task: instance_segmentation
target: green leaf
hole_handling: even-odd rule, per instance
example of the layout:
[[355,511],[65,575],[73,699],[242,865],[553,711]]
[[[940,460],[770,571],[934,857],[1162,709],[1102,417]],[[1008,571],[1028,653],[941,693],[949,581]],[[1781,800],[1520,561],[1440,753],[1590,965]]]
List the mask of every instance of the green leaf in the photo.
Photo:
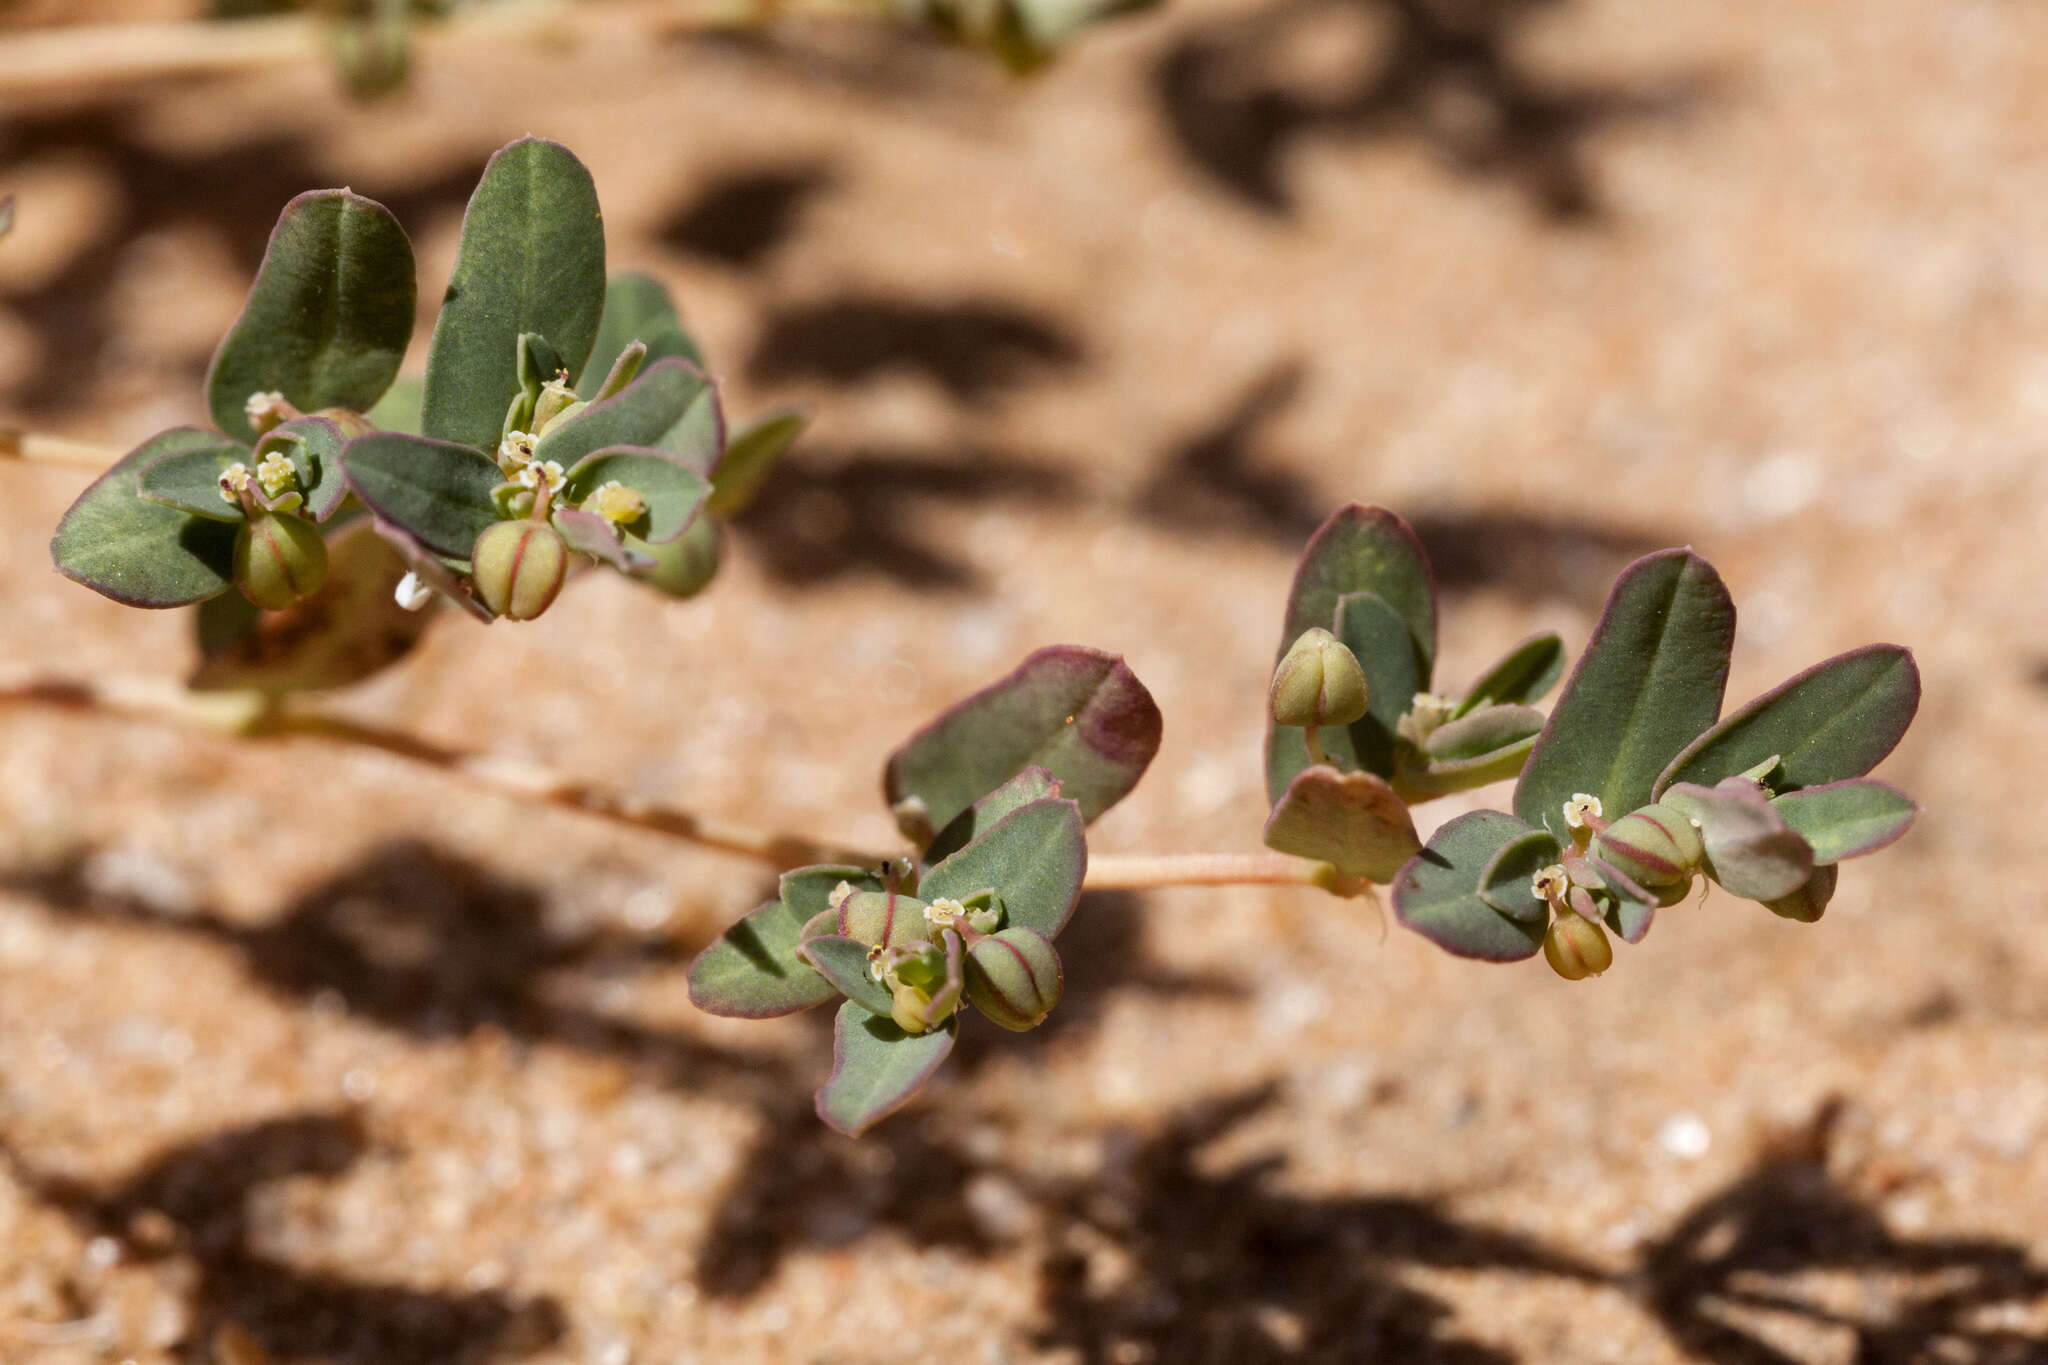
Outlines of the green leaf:
[[777,409],[734,429],[716,470],[708,511],[722,519],[732,519],[750,504],[773,465],[793,444],[809,424],[809,415],[799,409]]
[[1487,704],[1525,704],[1539,699],[1553,687],[1562,675],[1565,661],[1565,653],[1561,639],[1553,632],[1546,632],[1523,640],[1484,672],[1453,710],[1451,719],[1455,720]]
[[621,572],[630,574],[653,568],[655,562],[651,554],[626,548],[619,531],[607,520],[592,513],[565,506],[554,509],[551,519],[556,530],[571,550],[593,557]]
[[1005,784],[977,801],[930,841],[924,856],[927,863],[936,863],[963,847],[1010,813],[1033,801],[1062,795],[1059,783],[1043,767],[1029,767]]
[[919,895],[927,900],[949,897],[962,900],[980,891],[992,889],[1002,898],[1009,925],[1033,928],[1050,940],[1055,939],[1070,917],[1080,893],[1086,866],[1085,832],[1081,810],[1072,799],[1044,798],[1019,806],[957,852],[930,868],[919,881]]
[[903,1032],[892,1020],[875,1016],[851,1001],[843,1003],[835,1020],[835,1060],[831,1077],[815,1096],[818,1116],[837,1131],[854,1136],[910,1100],[929,1080],[952,1049],[957,1032],[957,1015],[939,1028],[915,1035]]
[[1727,716],[1684,748],[1658,778],[1657,792],[1680,780],[1709,786],[1777,754],[1781,761],[1772,776],[1780,791],[1822,785],[1862,776],[1891,752],[1907,729],[1917,709],[1922,687],[1911,652],[1893,644],[1874,644],[1843,653],[1810,668]]
[[612,275],[606,289],[598,332],[579,379],[579,393],[587,399],[595,397],[596,389],[628,345],[637,340],[647,347],[647,364],[669,357],[681,357],[700,369],[708,368],[700,350],[683,326],[666,285],[647,275],[635,272],[622,272]]
[[883,885],[871,870],[848,866],[811,866],[783,874],[778,898],[753,910],[697,955],[688,972],[691,1003],[708,1013],[729,1017],[764,1018],[797,1012],[835,997],[837,990],[795,954],[806,923],[826,910],[828,898],[842,880],[858,890],[881,892]]
[[410,376],[396,379],[380,399],[364,414],[374,428],[416,435],[420,433],[424,382],[422,377]]
[[884,775],[885,795],[892,808],[912,798],[922,802],[929,828],[942,829],[975,802],[1032,765],[1045,768],[1060,782],[1064,795],[1078,802],[1084,819],[1092,822],[1132,789],[1158,749],[1162,722],[1156,703],[1119,657],[1079,646],[1055,646],[1037,650],[1007,676],[953,706],[899,747],[889,758]]
[[135,606],[158,608],[186,605],[216,595],[230,586],[236,526],[203,519],[138,497],[137,478],[144,467],[166,456],[219,445],[218,434],[194,428],[176,428],[157,435],[124,457],[87,488],[64,515],[50,545],[52,556],[60,572],[116,601]]
[[1778,797],[1771,803],[1783,820],[1811,846],[1813,862],[1820,867],[1880,850],[1904,835],[1918,813],[1915,803],[1897,788],[1878,780],[1859,778],[1808,787]]
[[432,553],[467,561],[479,533],[499,519],[490,493],[504,478],[495,462],[466,445],[395,433],[374,433],[348,442],[341,457],[347,480],[357,497],[380,519],[405,530]]
[[1818,922],[1836,891],[1838,880],[1838,866],[1834,864],[1817,865],[1806,884],[1790,895],[1765,902],[1766,908],[1782,918],[1805,923]]
[[274,448],[283,451],[292,462],[305,503],[305,513],[316,521],[327,522],[341,507],[349,493],[339,454],[346,441],[339,424],[329,418],[307,417],[285,422],[257,442],[254,452],[257,462]]
[[647,506],[643,517],[623,528],[653,546],[675,540],[698,515],[710,493],[710,483],[664,452],[628,447],[609,447],[590,454],[568,471],[563,488],[564,501],[579,506],[600,486],[614,480],[640,494]]
[[1546,927],[1550,911],[1546,900],[1535,893],[1533,882],[1537,872],[1560,861],[1563,852],[1559,840],[1546,830],[1530,829],[1502,845],[1481,870],[1477,894],[1489,906],[1512,919]]
[[[1436,647],[1435,586],[1423,548],[1408,524],[1386,509],[1352,504],[1334,513],[1307,542],[1292,584],[1276,662],[1302,633],[1313,626],[1331,629],[1357,654],[1369,680],[1369,714],[1342,740],[1331,727],[1322,736],[1333,760],[1342,766],[1352,761],[1383,776],[1392,776],[1392,726],[1408,708],[1414,692],[1428,688]],[[1289,781],[1309,763],[1301,730],[1268,723],[1266,748],[1268,799],[1276,802]],[[1339,612],[1344,598],[1371,593],[1404,628],[1412,645],[1412,668],[1403,668],[1400,650],[1390,647],[1391,628],[1378,611],[1359,607],[1348,634]]]
[[1422,846],[1407,808],[1384,779],[1370,772],[1341,773],[1329,766],[1319,765],[1298,772],[1273,808],[1264,830],[1264,843],[1277,851],[1329,863],[1345,873],[1383,884],[1391,882],[1403,866]]
[[682,359],[671,358],[649,365],[621,392],[550,424],[535,445],[535,460],[560,462],[566,470],[595,451],[617,446],[658,447],[696,401],[710,389],[709,377]]
[[1406,865],[1393,882],[1392,901],[1397,920],[1455,955],[1499,962],[1522,960],[1540,951],[1547,923],[1515,918],[1501,912],[1479,895],[1483,877],[1503,849],[1527,837],[1532,827],[1504,812],[1483,810],[1455,818],[1436,831],[1425,848]]
[[594,185],[587,170],[566,148],[549,141],[525,137],[494,154],[466,210],[456,264],[433,333],[424,388],[422,430],[430,436],[488,450],[498,445],[505,413],[519,388],[518,341],[521,333],[538,333],[551,342],[571,374],[579,373],[593,346],[605,300],[603,225]]
[[[1336,611],[1334,632],[1359,661],[1368,685],[1368,714],[1347,728],[1346,738],[1359,766],[1384,778],[1393,776],[1397,747],[1396,730],[1400,719],[1410,708],[1416,693],[1426,688],[1426,673],[1416,655],[1410,626],[1388,602],[1375,593],[1359,592],[1341,597]],[[1293,727],[1275,727],[1299,743],[1303,732]],[[1291,763],[1293,754],[1276,742],[1271,752],[1286,753]],[[1332,753],[1341,753],[1341,743]]]
[[[702,591],[715,577],[720,564],[722,535],[718,523],[709,516],[701,515],[692,521],[680,537],[664,545],[647,548],[655,562],[651,567],[634,572],[635,579],[679,600],[690,598]],[[636,549],[640,546],[629,539],[627,547]]]
[[238,523],[245,520],[241,505],[222,496],[220,476],[236,462],[251,468],[254,459],[245,447],[217,437],[212,443],[173,451],[151,461],[139,469],[134,491],[141,499],[212,521]]
[[327,533],[329,575],[319,592],[279,612],[259,612],[234,590],[211,599],[199,606],[202,661],[187,683],[194,690],[254,689],[276,695],[341,687],[366,679],[404,657],[418,643],[433,618],[431,611],[407,611],[394,600],[394,591],[407,566],[395,550],[374,533],[368,518],[359,518]]
[[868,1012],[888,1019],[892,1016],[893,998],[889,989],[873,977],[868,963],[869,945],[847,936],[827,934],[805,939],[800,954],[835,991]]
[[1716,720],[1725,686],[1736,613],[1728,592],[1709,563],[1687,550],[1665,550],[1635,561],[1616,581],[1594,632],[1523,769],[1513,802],[1518,816],[1564,837],[1563,804],[1579,792],[1597,796],[1611,819],[1649,803],[1658,774],[1682,748]]
[[1544,723],[1541,713],[1520,705],[1487,706],[1443,725],[1429,735],[1420,753],[1411,746],[1402,750],[1394,786],[1403,799],[1416,802],[1510,778],[1521,771]]
[[244,406],[253,393],[277,391],[304,413],[332,406],[361,411],[375,403],[395,378],[413,329],[416,295],[414,260],[409,240],[387,208],[345,190],[322,190],[297,196],[284,208],[241,313],[216,352],[207,377],[208,408],[222,431],[243,443],[255,440]]
[[1727,779],[1713,788],[1679,782],[1667,790],[1660,803],[1698,822],[1705,849],[1704,871],[1720,886],[1741,898],[1767,902],[1792,895],[1808,882],[1815,865],[1813,851],[1753,782],[1738,777]]

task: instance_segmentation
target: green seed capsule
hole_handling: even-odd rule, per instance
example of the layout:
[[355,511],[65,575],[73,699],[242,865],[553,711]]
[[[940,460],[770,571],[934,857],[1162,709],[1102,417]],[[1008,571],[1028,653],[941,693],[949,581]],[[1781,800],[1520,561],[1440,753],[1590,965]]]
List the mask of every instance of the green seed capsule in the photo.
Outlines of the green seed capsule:
[[995,1024],[1012,1031],[1026,1031],[1041,1023],[1062,995],[1063,975],[1057,952],[1049,941],[1034,930],[1019,925],[979,939],[968,949],[965,992],[968,1001]]
[[926,902],[903,893],[851,891],[840,904],[837,933],[873,946],[898,947],[923,943],[930,937],[933,926],[926,913]]
[[1368,704],[1368,685],[1362,669],[1353,652],[1327,630],[1316,626],[1304,632],[1286,652],[1276,669],[1269,694],[1271,713],[1277,724],[1304,727],[1351,724],[1365,716]]
[[1599,924],[1574,911],[1557,915],[1544,938],[1544,956],[1554,971],[1563,978],[1574,981],[1602,973],[1612,965],[1612,948],[1604,930]]
[[326,582],[328,566],[327,548],[318,528],[299,516],[258,512],[243,523],[237,534],[233,555],[235,582],[251,603],[266,610],[281,610],[318,591]]
[[534,619],[544,612],[558,596],[566,574],[569,552],[560,534],[543,522],[522,520],[500,522],[486,528],[479,536],[472,552],[472,575],[479,598],[494,614],[518,621]]
[[712,517],[700,514],[677,539],[651,548],[656,561],[653,567],[639,572],[637,576],[671,597],[686,599],[695,595],[710,583],[719,569],[721,557],[721,539],[718,525]]
[[1662,804],[1649,805],[1616,820],[1594,838],[1591,855],[1608,863],[1642,886],[1654,890],[1688,883],[1700,864],[1704,850],[1700,831],[1684,815]]

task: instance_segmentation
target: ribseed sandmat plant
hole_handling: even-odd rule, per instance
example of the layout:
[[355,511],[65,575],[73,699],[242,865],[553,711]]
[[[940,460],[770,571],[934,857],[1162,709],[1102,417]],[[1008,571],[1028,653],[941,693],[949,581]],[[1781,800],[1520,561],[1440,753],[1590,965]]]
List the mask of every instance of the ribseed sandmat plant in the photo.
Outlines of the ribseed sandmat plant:
[[[1541,954],[1560,976],[1577,981],[1613,965],[1612,934],[1633,945],[1702,879],[1789,920],[1819,920],[1835,890],[1840,862],[1896,841],[1917,813],[1905,794],[1865,775],[1897,745],[1916,711],[1920,680],[1908,650],[1878,643],[1832,657],[1723,717],[1736,612],[1713,567],[1685,548],[1651,554],[1625,569],[1569,678],[1564,641],[1549,632],[1518,643],[1460,692],[1435,691],[1439,597],[1422,543],[1395,513],[1355,504],[1335,512],[1306,545],[1287,600],[1266,709],[1267,855],[1199,854],[1089,862],[1086,827],[1131,791],[1158,752],[1163,720],[1152,697],[1118,656],[1074,645],[1039,649],[1005,677],[949,708],[888,756],[882,790],[908,848],[815,862],[820,843],[782,835],[708,836],[697,817],[647,814],[587,786],[526,788],[527,793],[784,866],[776,897],[728,928],[689,968],[691,999],[711,1014],[766,1019],[837,1001],[834,1066],[816,1101],[825,1122],[856,1134],[916,1095],[975,1017],[1006,1031],[1036,1028],[1059,1003],[1064,976],[1056,943],[1087,885],[1294,883],[1353,897],[1387,886],[1398,921],[1458,956],[1507,963]],[[217,429],[178,428],[149,439],[96,480],[63,518],[51,547],[62,572],[118,601],[148,607],[199,605],[200,687],[236,688],[268,699],[349,683],[393,662],[418,635],[419,610],[447,601],[482,621],[528,621],[555,607],[573,570],[603,565],[677,599],[700,592],[718,568],[720,520],[740,510],[805,423],[783,411],[729,432],[716,386],[666,292],[646,276],[606,277],[602,219],[590,173],[560,145],[528,137],[496,154],[471,200],[420,382],[398,380],[416,302],[412,250],[386,209],[345,189],[311,192],[286,206],[245,306],[211,364],[206,398]],[[1411,806],[1514,777],[1512,808],[1460,814],[1421,840]],[[1547,716],[1534,707],[1565,679]]]

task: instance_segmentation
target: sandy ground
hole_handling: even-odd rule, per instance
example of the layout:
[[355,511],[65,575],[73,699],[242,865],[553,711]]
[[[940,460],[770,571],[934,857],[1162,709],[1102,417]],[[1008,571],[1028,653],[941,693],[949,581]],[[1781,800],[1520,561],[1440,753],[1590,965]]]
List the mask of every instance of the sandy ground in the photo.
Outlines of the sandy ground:
[[[198,380],[285,198],[344,183],[397,209],[437,296],[469,184],[491,148],[528,130],[567,140],[595,170],[620,264],[653,269],[677,288],[740,409],[800,398],[818,426],[745,523],[714,594],[672,605],[595,577],[524,629],[444,620],[407,664],[336,700],[351,715],[558,766],[721,816],[882,844],[881,757],[933,709],[1055,640],[1121,650],[1162,703],[1167,739],[1147,783],[1096,828],[1108,852],[1256,847],[1261,695],[1293,553],[1330,507],[1382,501],[1421,527],[1449,591],[1443,674],[1454,683],[1534,627],[1582,642],[1609,577],[1637,551],[1690,542],[1724,570],[1743,613],[1732,700],[1867,639],[1912,644],[1927,678],[1920,723],[1884,771],[1926,804],[1908,841],[1849,872],[1824,922],[1798,927],[1723,898],[1675,911],[1597,983],[1455,961],[1356,904],[1276,889],[1091,896],[1068,939],[1069,999],[1038,1035],[969,1038],[926,1100],[854,1143],[809,1114],[829,1053],[822,1019],[743,1025],[690,1009],[685,961],[772,884],[763,869],[482,795],[386,759],[305,742],[265,746],[17,707],[0,727],[0,1360],[190,1362],[231,1322],[281,1360],[349,1362],[1024,1362],[1903,1363],[2048,1361],[2048,893],[2035,779],[2048,750],[2048,10],[2033,0],[1520,0],[1173,0],[1022,85],[960,55],[844,30],[788,28],[767,39],[480,48],[380,106],[351,107],[316,68],[0,110],[0,188],[21,195],[21,227],[0,251],[0,418],[119,444],[202,414]],[[0,468],[0,608],[8,667],[175,677],[190,664],[185,620],[118,609],[50,572],[45,542],[81,475]]]

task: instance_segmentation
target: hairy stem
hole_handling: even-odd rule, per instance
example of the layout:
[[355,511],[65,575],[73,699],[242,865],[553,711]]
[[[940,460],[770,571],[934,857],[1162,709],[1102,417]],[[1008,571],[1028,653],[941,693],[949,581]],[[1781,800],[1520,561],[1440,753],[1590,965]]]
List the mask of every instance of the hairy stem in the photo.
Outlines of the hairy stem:
[[[43,92],[117,86],[131,81],[273,69],[300,60],[331,60],[332,23],[320,17],[287,16],[264,19],[87,25],[27,31],[0,39],[0,95],[16,97]],[[880,17],[884,11],[878,0],[616,0],[598,5],[581,0],[504,0],[465,9],[447,20],[415,22],[410,33],[428,59],[441,51],[466,55],[479,40],[514,39],[561,47],[610,29],[655,38],[666,32],[756,26],[787,16],[834,19]]]
[[[35,677],[0,679],[0,704],[49,706],[87,714],[183,726],[255,742],[313,739],[395,757],[483,790],[568,811],[782,869],[820,863],[880,866],[896,854],[753,827],[646,800],[528,762],[446,746],[403,732],[310,711],[286,710],[256,693],[193,693],[168,680],[117,678],[92,681]],[[1090,858],[1085,885],[1091,889],[1142,889],[1175,886],[1285,885],[1317,886],[1340,895],[1359,895],[1367,886],[1322,864],[1263,851],[1231,854],[1104,855]]]

